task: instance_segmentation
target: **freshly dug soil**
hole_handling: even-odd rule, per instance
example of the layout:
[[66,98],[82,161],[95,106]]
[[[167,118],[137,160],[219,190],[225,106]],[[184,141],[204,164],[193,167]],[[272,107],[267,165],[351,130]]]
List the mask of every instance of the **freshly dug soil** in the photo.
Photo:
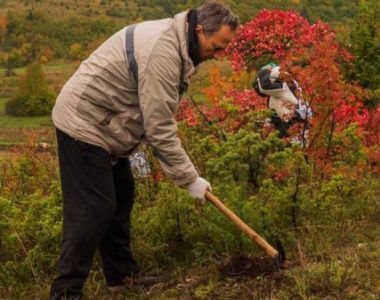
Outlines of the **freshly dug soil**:
[[243,254],[238,254],[231,257],[231,259],[226,262],[219,267],[219,270],[222,275],[228,277],[238,277],[243,276],[247,277],[270,276],[275,273],[279,271],[278,267],[274,262],[272,258],[266,257],[249,257]]

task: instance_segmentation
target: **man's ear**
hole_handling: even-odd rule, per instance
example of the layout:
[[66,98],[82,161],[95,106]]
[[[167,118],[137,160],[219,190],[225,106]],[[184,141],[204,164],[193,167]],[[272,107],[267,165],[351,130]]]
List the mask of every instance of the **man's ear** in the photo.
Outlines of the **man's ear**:
[[203,32],[203,26],[199,24],[197,26],[196,24],[195,30],[197,34],[199,34]]

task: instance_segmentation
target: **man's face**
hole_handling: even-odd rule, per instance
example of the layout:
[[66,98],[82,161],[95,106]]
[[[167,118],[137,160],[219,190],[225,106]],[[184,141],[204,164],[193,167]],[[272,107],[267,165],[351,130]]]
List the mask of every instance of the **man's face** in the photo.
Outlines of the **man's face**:
[[219,31],[207,36],[204,34],[204,30],[202,25],[196,25],[196,31],[198,38],[200,50],[200,56],[202,61],[212,58],[216,58],[220,56],[224,51],[227,46],[233,38],[235,32],[231,28],[230,26],[226,25],[222,25]]

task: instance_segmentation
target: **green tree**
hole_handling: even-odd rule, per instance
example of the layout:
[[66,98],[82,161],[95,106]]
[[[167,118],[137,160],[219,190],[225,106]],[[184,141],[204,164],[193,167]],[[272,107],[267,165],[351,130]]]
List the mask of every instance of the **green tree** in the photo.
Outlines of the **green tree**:
[[356,57],[353,74],[350,74],[352,78],[359,81],[365,88],[375,91],[380,89],[380,2],[377,0],[369,0],[365,1],[363,0],[360,4],[359,12],[355,20],[355,25],[351,33],[350,37],[352,52]]
[[21,79],[17,96],[7,102],[5,109],[7,114],[19,116],[34,116],[48,114],[52,108],[54,100],[54,96],[48,89],[45,75],[42,68],[41,64],[37,63],[33,63],[27,67],[25,76]]

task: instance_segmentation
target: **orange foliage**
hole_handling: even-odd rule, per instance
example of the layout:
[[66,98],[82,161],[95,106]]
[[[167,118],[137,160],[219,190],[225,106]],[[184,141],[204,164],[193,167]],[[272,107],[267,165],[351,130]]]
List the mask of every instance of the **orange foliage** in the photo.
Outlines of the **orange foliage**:
[[2,16],[0,16],[0,29],[6,29],[6,28],[8,24],[8,19],[6,17]]

